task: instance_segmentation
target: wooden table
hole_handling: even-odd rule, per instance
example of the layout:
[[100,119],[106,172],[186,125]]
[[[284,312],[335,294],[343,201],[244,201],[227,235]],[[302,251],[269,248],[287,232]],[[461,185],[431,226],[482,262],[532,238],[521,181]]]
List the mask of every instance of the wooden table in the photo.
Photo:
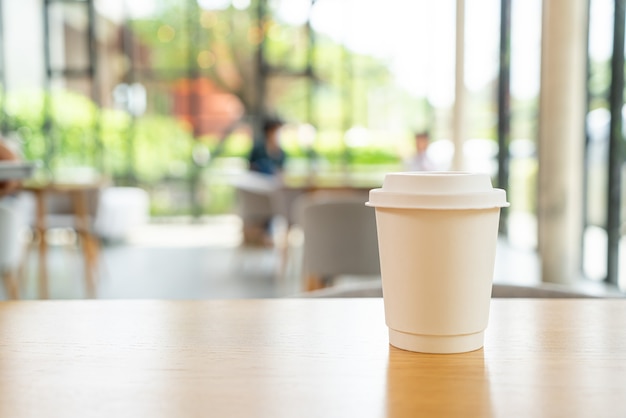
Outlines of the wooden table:
[[388,345],[382,300],[376,299],[304,299],[185,301],[25,301],[0,303],[0,417],[77,417],[175,417],[198,416],[227,417],[424,417],[452,416],[469,417],[626,417],[626,300],[568,299],[493,299],[485,349],[458,355],[428,355],[403,351]]
[[85,265],[85,279],[86,293],[88,297],[96,297],[95,274],[99,246],[97,240],[91,232],[89,208],[89,193],[95,192],[103,187],[107,182],[99,181],[79,183],[27,183],[22,186],[23,190],[34,194],[36,203],[35,229],[39,237],[38,284],[39,297],[46,300],[49,296],[49,291],[47,265],[47,243],[45,236],[47,230],[46,217],[48,212],[46,208],[46,197],[55,194],[66,195],[71,199],[76,231],[79,237],[83,252],[83,257]]

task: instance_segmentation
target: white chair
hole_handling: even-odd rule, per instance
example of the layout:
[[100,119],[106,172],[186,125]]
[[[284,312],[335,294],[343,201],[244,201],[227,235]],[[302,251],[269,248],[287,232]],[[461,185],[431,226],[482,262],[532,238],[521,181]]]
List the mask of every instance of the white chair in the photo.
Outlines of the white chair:
[[135,187],[106,187],[101,190],[97,212],[97,216],[93,226],[95,235],[104,240],[111,242],[122,242],[126,240],[133,230],[148,223],[150,210],[150,201],[148,193],[143,189]]
[[375,215],[374,210],[366,206],[362,196],[345,193],[311,193],[298,198],[293,209],[296,211],[295,219],[302,229],[304,238],[303,249],[303,275],[305,279],[305,289],[312,290],[332,285],[336,276],[380,276],[380,270]]
[[242,221],[243,245],[265,245],[269,240],[267,233],[269,225],[274,214],[270,195],[263,193],[259,193],[238,187],[236,190],[236,199],[237,213],[240,217]]
[[268,234],[268,228],[273,218],[276,214],[273,201],[275,192],[279,187],[279,183],[271,177],[255,173],[246,173],[238,178],[233,183],[235,191],[236,211],[242,221],[243,245],[262,246],[270,243],[270,237]]
[[22,245],[20,238],[21,230],[21,223],[17,214],[12,210],[4,206],[0,205],[0,275],[4,283],[6,295],[10,299],[15,299],[19,298],[19,287],[17,281],[16,271],[19,264]]

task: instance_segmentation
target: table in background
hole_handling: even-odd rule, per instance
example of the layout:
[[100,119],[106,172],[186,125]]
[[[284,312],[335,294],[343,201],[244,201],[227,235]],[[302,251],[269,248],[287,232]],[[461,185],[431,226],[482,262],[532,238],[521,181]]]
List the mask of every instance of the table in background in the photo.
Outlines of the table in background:
[[417,416],[510,417],[563,416],[626,417],[626,301],[587,299],[493,299],[485,349],[457,355],[431,355],[407,352],[388,346],[382,299],[368,299],[295,299],[196,301],[25,301],[0,303],[0,415],[14,417],[137,416],[294,417],[413,417]]
[[[334,193],[346,193],[357,194],[363,197],[363,202],[367,201],[370,190],[381,186],[382,178],[369,176],[344,174],[339,173],[313,176],[296,175],[290,174],[280,177],[269,176],[253,172],[246,172],[232,180],[232,185],[236,190],[245,192],[249,194],[265,198],[268,201],[264,204],[257,199],[251,201],[256,207],[251,209],[255,215],[263,215],[268,216],[279,215],[285,218],[289,223],[293,223],[293,205],[297,198],[304,194],[317,192]],[[265,213],[258,214],[259,209]]]
[[27,183],[22,186],[23,190],[34,194],[36,204],[35,229],[39,237],[38,284],[39,297],[45,299],[49,298],[49,288],[47,266],[47,244],[45,236],[47,230],[46,219],[47,214],[46,203],[46,197],[52,195],[65,195],[71,200],[76,231],[79,237],[83,252],[83,257],[85,265],[85,279],[86,293],[88,297],[94,297],[96,292],[95,287],[95,272],[97,261],[99,245],[91,230],[89,208],[89,194],[99,191],[106,183],[103,179],[81,183]]
[[[254,172],[245,172],[231,180],[231,184],[235,190],[236,211],[242,220],[242,233],[244,245],[265,245],[271,242],[279,251],[281,260],[278,275],[284,275],[288,228],[295,223],[294,205],[301,196],[312,193],[344,193],[357,194],[363,198],[363,202],[367,201],[369,190],[382,185],[382,179],[368,175],[356,175],[348,173],[339,173],[311,175],[302,175],[286,174],[282,176],[270,176]],[[287,225],[278,227],[274,225],[272,236],[268,236],[268,225],[271,219],[278,219]]]

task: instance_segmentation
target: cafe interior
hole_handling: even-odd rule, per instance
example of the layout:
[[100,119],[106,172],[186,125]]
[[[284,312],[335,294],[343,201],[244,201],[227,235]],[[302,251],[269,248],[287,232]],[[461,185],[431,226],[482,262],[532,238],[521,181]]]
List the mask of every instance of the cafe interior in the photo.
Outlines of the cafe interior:
[[365,417],[626,416],[626,292],[624,148],[624,42],[626,5],[619,0],[0,0],[0,416],[74,416]]
[[[360,240],[358,233],[329,227],[327,221],[305,222],[303,205],[314,204],[314,196],[366,203],[369,190],[380,187],[386,173],[410,170],[406,163],[416,151],[414,136],[427,131],[429,170],[488,173],[494,186],[506,190],[510,204],[501,214],[494,281],[498,284],[620,296],[625,288],[621,221],[623,209],[621,116],[623,81],[612,73],[621,63],[614,52],[613,5],[605,0],[590,0],[586,22],[547,21],[541,1],[514,2],[504,8],[497,0],[483,0],[460,5],[453,2],[384,5],[376,2],[208,0],[200,1],[27,1],[2,3],[2,138],[20,160],[30,165],[18,189],[3,199],[7,227],[2,230],[4,297],[25,299],[136,298],[192,299],[285,297],[320,288],[380,286],[379,266],[366,261],[377,258],[376,233],[369,234],[370,247],[365,252],[349,241],[338,243],[344,234]],[[252,171],[248,157],[266,119],[280,119],[279,143],[286,157],[279,174],[269,176]],[[320,272],[313,259],[320,256],[307,233],[336,244],[338,249]],[[374,228],[373,213],[352,226],[355,231]],[[560,57],[562,49],[576,51]]]
[[[389,172],[409,171],[417,133],[427,132],[428,170],[488,173],[494,186],[506,190],[510,206],[501,212],[494,281],[497,285],[620,296],[626,287],[624,264],[621,112],[623,80],[613,74],[623,61],[613,34],[613,4],[606,0],[590,0],[585,22],[547,17],[541,1],[404,2],[262,1],[241,0],[115,1],[27,0],[1,3],[2,140],[26,166],[19,188],[1,199],[6,218],[2,232],[4,297],[24,299],[138,298],[179,299],[260,298],[284,297],[329,287],[338,292],[365,287],[375,292],[380,285],[376,238],[373,210],[361,208]],[[278,174],[254,172],[248,159],[255,139],[262,137],[264,120],[280,119],[279,144],[286,158]],[[317,200],[353,201],[354,213],[327,215],[347,229],[332,228],[325,218],[304,220],[305,207]],[[318,239],[336,245],[326,261],[312,243]],[[365,250],[352,241],[361,241],[365,229],[370,246]],[[350,228],[339,216],[355,221]]]

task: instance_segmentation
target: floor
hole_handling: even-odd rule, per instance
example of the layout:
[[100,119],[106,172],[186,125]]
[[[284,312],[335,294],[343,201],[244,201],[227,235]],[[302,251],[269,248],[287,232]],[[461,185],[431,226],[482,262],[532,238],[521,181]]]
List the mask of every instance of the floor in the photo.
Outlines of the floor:
[[[123,243],[103,243],[101,253],[97,294],[98,298],[185,299],[226,298],[262,298],[280,296],[275,277],[275,251],[270,248],[241,248],[240,243],[240,224],[238,218],[229,216],[204,219],[201,223],[178,222],[172,223],[152,223],[138,229]],[[50,298],[55,299],[68,299],[83,298],[85,294],[83,267],[81,255],[72,238],[52,235],[48,264],[50,279]],[[22,297],[26,299],[37,298],[37,252],[33,250],[28,258],[27,270],[22,276]]]
[[[235,215],[226,215],[206,218],[199,222],[184,220],[163,222],[155,221],[138,229],[124,243],[106,243],[102,246],[97,294],[100,299],[201,299],[285,297],[299,293],[301,289],[298,253],[298,239],[292,237],[291,258],[284,275],[277,274],[280,266],[278,252],[272,248],[245,248],[241,246],[240,221]],[[50,236],[51,247],[48,262],[50,274],[50,299],[76,299],[85,297],[82,260],[72,234],[67,231],[58,231]],[[495,282],[522,284],[539,284],[540,270],[532,239],[517,232],[511,232],[510,239],[499,239],[494,277]],[[33,249],[27,257],[28,261],[21,282],[22,299],[37,299],[37,254]],[[591,292],[601,294],[612,291],[601,284],[587,281],[577,285]],[[520,223],[533,221],[520,219]],[[527,225],[521,230],[529,230]]]

